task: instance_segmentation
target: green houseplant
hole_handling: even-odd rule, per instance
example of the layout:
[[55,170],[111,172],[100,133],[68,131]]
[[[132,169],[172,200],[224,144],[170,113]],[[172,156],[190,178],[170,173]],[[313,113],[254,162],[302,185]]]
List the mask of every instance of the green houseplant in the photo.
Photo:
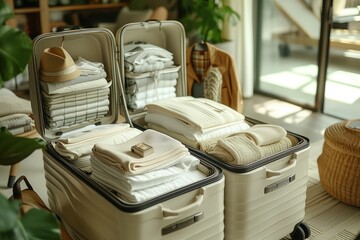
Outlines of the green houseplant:
[[223,24],[227,21],[232,24],[236,24],[240,18],[239,14],[235,11],[229,6],[225,4],[224,0],[184,0],[180,2],[183,14],[180,18],[180,22],[184,25],[187,33],[192,34],[198,35],[202,41],[207,42],[213,43],[217,43],[227,41],[223,37]]
[[[23,240],[60,239],[60,235],[59,222],[54,214],[41,209],[32,209],[24,214],[20,214],[20,206],[21,202],[18,200],[8,200],[0,193],[0,239]],[[0,88],[3,87],[5,81],[10,80],[18,74],[23,72],[31,56],[32,50],[32,41],[28,35],[19,29],[6,25],[6,21],[11,18],[14,14],[11,8],[2,0],[0,0]],[[0,165],[12,165],[22,160],[32,153],[36,149],[43,148],[44,142],[40,139],[30,139],[13,136],[4,128],[0,128]]]

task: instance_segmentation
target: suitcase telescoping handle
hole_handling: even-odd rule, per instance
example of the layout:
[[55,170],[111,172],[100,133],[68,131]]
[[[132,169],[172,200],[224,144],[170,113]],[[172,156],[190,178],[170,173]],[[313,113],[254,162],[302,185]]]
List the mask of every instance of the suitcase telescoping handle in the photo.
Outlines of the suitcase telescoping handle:
[[199,191],[195,198],[194,202],[193,202],[188,205],[178,209],[174,210],[162,207],[163,217],[166,218],[171,218],[176,217],[181,215],[185,215],[192,212],[199,207],[203,203],[205,190],[204,188],[201,188],[197,191]]

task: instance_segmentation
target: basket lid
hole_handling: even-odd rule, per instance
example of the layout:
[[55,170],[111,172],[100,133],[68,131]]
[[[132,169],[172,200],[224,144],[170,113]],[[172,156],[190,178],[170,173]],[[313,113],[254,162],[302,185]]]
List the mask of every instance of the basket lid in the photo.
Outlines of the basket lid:
[[352,153],[360,157],[360,119],[349,120],[340,122],[332,125],[326,129],[325,134],[325,141],[332,143],[337,150]]

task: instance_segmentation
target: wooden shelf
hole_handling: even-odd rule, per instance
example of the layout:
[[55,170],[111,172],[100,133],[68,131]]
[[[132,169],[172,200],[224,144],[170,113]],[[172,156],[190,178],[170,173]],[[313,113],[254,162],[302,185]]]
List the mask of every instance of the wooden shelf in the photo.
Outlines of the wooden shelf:
[[36,7],[31,7],[33,8],[20,8],[14,9],[14,13],[17,14],[35,13],[39,13],[40,12],[40,8]]
[[[77,12],[86,11],[105,9],[113,10],[118,8],[119,9],[127,5],[129,1],[124,1],[116,3],[92,4],[73,5],[61,6],[49,6],[48,0],[39,0],[39,7],[32,7],[16,8],[14,5],[14,0],[5,0],[14,11],[15,17],[6,23],[16,28],[17,24],[16,19],[16,15],[25,15],[29,18],[28,23],[34,29],[39,29],[35,35],[44,33],[52,31],[51,30],[50,16],[51,12],[71,12],[76,14]],[[38,21],[33,21],[34,17],[40,20]],[[32,15],[36,14],[37,16]]]
[[91,4],[77,5],[59,6],[49,7],[49,11],[73,11],[88,10],[101,9],[116,8],[120,8],[126,5],[126,3],[125,3],[119,2],[121,3],[116,3],[98,4]]

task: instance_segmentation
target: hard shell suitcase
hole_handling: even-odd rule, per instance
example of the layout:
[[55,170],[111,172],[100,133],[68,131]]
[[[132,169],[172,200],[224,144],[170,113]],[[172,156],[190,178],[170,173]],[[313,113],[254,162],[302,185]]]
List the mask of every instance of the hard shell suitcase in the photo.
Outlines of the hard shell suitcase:
[[[304,238],[310,236],[310,231],[308,227],[303,221],[305,213],[305,203],[307,184],[308,158],[310,146],[308,138],[289,132],[289,136],[296,140],[296,144],[288,149],[272,156],[261,159],[245,166],[238,166],[227,164],[199,150],[189,147],[193,153],[203,157],[210,163],[223,169],[225,176],[225,239],[279,239],[291,233],[293,237],[299,236]],[[168,35],[174,39],[165,44],[160,37],[152,37],[157,31],[153,29],[147,34],[143,34],[145,27],[139,23],[123,26],[117,33],[117,39],[122,39],[119,43],[120,54],[119,61],[124,62],[123,50],[125,41],[147,41],[162,46],[171,47],[184,39],[175,38],[172,33],[173,29],[167,29]],[[129,110],[129,115],[136,128],[143,129],[148,128],[144,119],[146,108],[135,111]],[[176,93],[178,97],[187,95],[186,90],[186,74],[185,63],[182,63]],[[246,118],[247,122],[252,125],[261,123],[254,119]],[[125,78],[125,68],[120,64],[120,71],[122,78]]]
[[[111,32],[105,29],[81,29],[64,32],[44,34],[34,39],[33,50],[33,55],[29,65],[31,100],[37,132],[49,142],[43,151],[43,155],[46,183],[50,208],[61,218],[71,235],[75,239],[196,239],[223,239],[223,210],[224,178],[221,169],[212,165],[200,158],[198,169],[207,176],[204,180],[199,181],[176,190],[137,204],[129,203],[121,200],[115,194],[96,182],[86,173],[76,167],[57,153],[54,147],[57,138],[64,133],[73,131],[90,124],[114,124],[118,123],[119,105],[125,104],[124,95],[119,72],[119,66],[117,60],[117,49],[114,37]],[[109,113],[98,119],[60,129],[48,127],[45,119],[44,106],[39,77],[40,55],[44,50],[53,46],[63,46],[74,59],[80,56],[89,60],[103,63],[107,76],[107,81],[111,80],[109,99],[110,103]],[[171,33],[182,39],[183,30],[177,22],[163,22],[169,29],[174,28]],[[126,110],[120,121],[124,118],[131,124]],[[177,54],[181,54],[184,50],[180,44]],[[177,61],[182,61],[182,55],[177,56]],[[163,41],[170,41],[165,37]],[[149,26],[153,23],[145,23]]]

